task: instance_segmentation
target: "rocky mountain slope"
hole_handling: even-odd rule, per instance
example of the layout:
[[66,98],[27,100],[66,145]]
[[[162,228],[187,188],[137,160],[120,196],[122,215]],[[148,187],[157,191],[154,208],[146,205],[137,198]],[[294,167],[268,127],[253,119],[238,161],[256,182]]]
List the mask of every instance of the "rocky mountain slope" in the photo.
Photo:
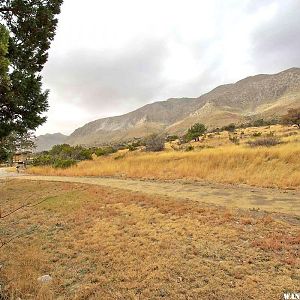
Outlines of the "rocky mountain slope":
[[132,112],[119,116],[100,119],[89,123],[80,128],[76,129],[66,141],[71,144],[97,145],[123,141],[137,137],[142,137],[155,132],[163,132],[171,134],[183,134],[194,122],[201,122],[210,127],[222,126],[232,122],[239,123],[250,119],[261,118],[272,118],[284,114],[289,108],[300,106],[300,68],[292,68],[276,74],[270,75],[263,74],[245,78],[233,84],[222,85],[203,95],[197,98],[175,98],[146,105]]
[[55,133],[53,134],[47,134],[38,136],[36,140],[36,151],[39,152],[47,150],[50,150],[53,146],[59,144],[63,144],[67,139],[69,137],[60,133]]

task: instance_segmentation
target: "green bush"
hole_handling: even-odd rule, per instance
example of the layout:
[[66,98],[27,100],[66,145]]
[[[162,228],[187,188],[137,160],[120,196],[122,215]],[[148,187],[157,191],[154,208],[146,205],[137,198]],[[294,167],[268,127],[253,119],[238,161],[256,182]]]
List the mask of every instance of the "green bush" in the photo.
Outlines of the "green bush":
[[137,150],[137,147],[133,146],[135,145],[129,144],[127,147],[127,148],[129,151],[133,151]]
[[35,166],[44,166],[51,165],[53,164],[55,159],[52,155],[47,154],[43,154],[38,156],[33,159],[33,163],[31,163]]
[[54,145],[50,151],[45,151],[36,156],[33,161],[33,166],[48,166],[46,165],[52,166],[56,168],[66,168],[70,166],[75,164],[77,161],[88,160],[92,159],[93,149],[85,148],[81,146],[76,146],[74,147],[67,144],[60,145]]
[[56,168],[60,168],[65,169],[70,167],[74,165],[76,165],[77,162],[75,160],[71,159],[56,159],[53,164],[53,167]]
[[115,148],[111,147],[105,147],[101,148],[97,148],[94,152],[97,156],[102,156],[111,154],[116,152],[117,150]]
[[92,159],[92,155],[93,153],[92,149],[84,149],[84,148],[78,151],[80,152],[77,153],[77,157],[74,157],[78,160],[90,160]]

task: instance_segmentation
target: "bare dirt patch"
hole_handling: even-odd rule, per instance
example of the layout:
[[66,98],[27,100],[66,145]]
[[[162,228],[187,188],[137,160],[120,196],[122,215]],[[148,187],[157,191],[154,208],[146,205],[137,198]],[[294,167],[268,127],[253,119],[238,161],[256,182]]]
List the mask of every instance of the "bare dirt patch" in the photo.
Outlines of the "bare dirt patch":
[[124,189],[137,192],[141,192],[153,195],[161,195],[213,204],[226,206],[230,208],[259,209],[271,212],[277,212],[300,215],[300,190],[287,190],[267,188],[250,187],[245,185],[237,185],[221,184],[205,182],[190,182],[177,180],[171,181],[140,180],[94,177],[77,177],[55,176],[23,176],[18,178],[19,179],[46,181],[84,183]]

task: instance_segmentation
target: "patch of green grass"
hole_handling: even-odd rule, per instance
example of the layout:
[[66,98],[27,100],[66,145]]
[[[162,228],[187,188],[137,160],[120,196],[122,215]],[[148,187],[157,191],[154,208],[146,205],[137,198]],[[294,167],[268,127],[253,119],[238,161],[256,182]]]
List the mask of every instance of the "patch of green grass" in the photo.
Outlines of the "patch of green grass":
[[84,200],[84,195],[82,191],[69,191],[65,193],[64,194],[45,198],[45,201],[38,205],[40,209],[44,209],[48,211],[50,211],[62,213],[66,213],[77,210],[81,205]]

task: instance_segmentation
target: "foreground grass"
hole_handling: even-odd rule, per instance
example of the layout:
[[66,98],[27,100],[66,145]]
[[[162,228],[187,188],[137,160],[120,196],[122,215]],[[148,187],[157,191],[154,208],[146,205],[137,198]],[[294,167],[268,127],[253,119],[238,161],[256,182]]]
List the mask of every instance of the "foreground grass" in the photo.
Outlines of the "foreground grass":
[[[202,204],[198,202],[151,196],[114,189],[79,184],[23,181],[1,182],[1,207],[3,215],[27,201],[34,203],[42,199],[46,201],[34,207],[28,208],[0,221],[0,241],[5,241],[16,234],[23,233],[20,237],[1,249],[0,256],[1,271],[0,278],[7,292],[23,299],[208,299],[265,299],[265,294],[271,299],[281,299],[283,291],[297,291],[299,287],[299,245],[300,241],[299,226],[277,220],[276,214],[267,214],[256,212],[232,210]],[[37,277],[50,273],[54,280],[49,284],[43,285],[37,282]]]
[[225,183],[243,183],[251,185],[266,187],[293,188],[300,187],[300,142],[290,142],[269,148],[265,147],[253,148],[243,145],[227,145],[216,148],[208,148],[192,152],[184,152],[168,151],[160,153],[146,153],[138,152],[112,155],[114,156],[97,158],[92,161],[87,161],[81,162],[76,166],[66,169],[56,169],[49,167],[35,167],[30,169],[28,173],[35,174],[66,176],[117,176],[133,178],[162,179],[172,180],[177,179],[199,180],[200,179]]

